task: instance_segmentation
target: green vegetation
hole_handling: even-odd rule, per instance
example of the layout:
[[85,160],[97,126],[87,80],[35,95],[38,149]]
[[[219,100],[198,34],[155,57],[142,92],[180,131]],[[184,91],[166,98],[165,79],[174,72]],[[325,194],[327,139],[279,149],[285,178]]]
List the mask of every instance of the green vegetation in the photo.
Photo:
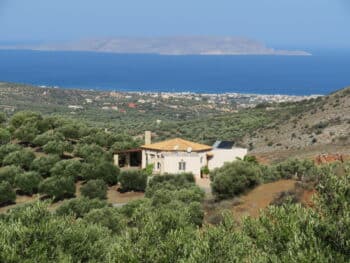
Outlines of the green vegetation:
[[147,181],[148,175],[143,171],[134,171],[130,170],[132,171],[125,171],[121,173],[119,177],[119,181],[121,185],[121,191],[125,192],[130,191],[141,191],[141,192],[145,191],[147,185]]
[[7,203],[12,203],[15,201],[16,197],[16,195],[10,183],[6,181],[2,181],[1,183],[0,181],[0,205],[9,204]]
[[[0,219],[2,249],[0,253],[0,262],[21,262],[25,261],[56,262],[218,262],[347,262],[349,253],[350,227],[349,218],[350,208],[349,204],[350,172],[348,163],[323,166],[317,178],[317,187],[318,195],[313,208],[304,207],[299,204],[283,203],[278,206],[271,206],[257,218],[246,218],[240,226],[234,222],[229,212],[224,213],[222,223],[212,226],[203,225],[203,211],[200,204],[202,200],[196,193],[201,191],[192,181],[189,175],[154,176],[150,181],[153,189],[145,199],[131,202],[120,208],[112,208],[104,200],[80,198],[67,201],[55,212],[49,212],[44,203],[40,202],[14,209]],[[242,162],[244,164],[250,167],[250,163]],[[83,239],[85,246],[80,246]]]
[[14,185],[15,179],[16,176],[22,173],[23,173],[23,169],[17,166],[5,166],[0,169],[0,182],[6,181],[10,183],[12,185]]
[[91,180],[81,187],[81,192],[82,196],[92,199],[96,198],[101,199],[106,199],[107,197],[107,187],[106,183],[102,180],[100,179],[96,179],[98,180]]
[[259,181],[262,176],[261,169],[257,166],[246,162],[240,161],[235,162],[226,164],[221,168],[213,170],[210,175],[212,183],[212,190],[214,195],[219,199],[231,198],[242,193],[246,190],[254,187],[259,184]]
[[[17,194],[32,194],[38,192],[43,197],[49,197],[56,201],[68,198],[55,210],[50,204],[51,200],[45,202],[41,201],[19,206],[0,216],[0,262],[220,262],[349,262],[350,219],[350,165],[339,163],[319,167],[308,161],[294,159],[272,165],[261,165],[251,156],[210,172],[213,193],[217,200],[235,197],[262,183],[283,179],[297,179],[299,187],[316,190],[317,194],[312,207],[300,204],[294,192],[283,193],[258,218],[248,218],[239,223],[235,222],[230,211],[225,212],[218,224],[207,225],[204,220],[204,191],[196,185],[192,174],[152,176],[149,169],[137,172],[122,172],[113,165],[112,151],[140,146],[142,142],[137,136],[145,130],[157,131],[156,140],[177,136],[209,144],[218,138],[239,141],[245,136],[264,140],[264,144],[271,142],[271,149],[279,143],[274,138],[262,136],[258,129],[269,129],[278,133],[282,124],[292,121],[293,125],[300,125],[296,119],[302,119],[317,107],[328,107],[323,100],[275,105],[261,105],[256,109],[243,110],[238,113],[229,112],[224,114],[195,101],[179,101],[179,110],[173,110],[162,100],[158,108],[127,109],[127,113],[98,110],[105,103],[114,103],[110,94],[101,94],[101,99],[86,104],[79,114],[73,114],[66,106],[96,95],[92,92],[81,93],[77,91],[68,96],[60,90],[52,89],[44,90],[51,93],[44,99],[50,103],[41,103],[37,89],[28,89],[27,100],[16,99],[16,112],[11,116],[0,114],[0,206],[15,203]],[[113,185],[120,181],[121,191],[145,191],[145,199],[130,202],[118,208],[108,204],[105,199],[107,185]],[[322,133],[335,123],[323,122],[316,125],[302,126],[305,132]],[[60,114],[47,116],[32,112],[18,110],[30,107],[46,114]],[[82,197],[75,198],[77,180],[81,185]],[[290,138],[297,141],[300,134],[296,131]],[[8,96],[3,96],[4,105],[10,104]],[[127,107],[128,100],[122,98],[123,108]],[[250,148],[256,147],[255,141],[251,141]],[[83,118],[88,121],[84,123],[77,118]],[[267,106],[277,108],[268,111]]]
[[34,153],[30,150],[26,149],[22,149],[24,150],[16,151],[12,152],[5,156],[3,163],[5,165],[15,165],[27,170],[29,169],[31,164],[35,158],[35,157]]
[[255,158],[251,157],[244,159],[244,161],[240,160],[230,163],[226,163],[223,167],[213,170],[210,174],[212,191],[217,199],[225,199],[235,197],[256,186],[261,183],[272,182],[281,179],[294,179],[312,181],[317,181],[320,174],[319,168],[311,161],[307,160],[291,159],[275,165],[267,166],[258,164]]
[[43,180],[39,173],[35,172],[27,172],[20,174],[16,175],[15,180],[15,186],[18,188],[25,194],[31,195],[37,192],[40,182]]
[[65,198],[73,197],[75,194],[75,186],[73,178],[69,177],[50,177],[48,178],[47,178],[39,184],[39,193],[46,195],[49,197],[51,197],[55,200],[59,200]]

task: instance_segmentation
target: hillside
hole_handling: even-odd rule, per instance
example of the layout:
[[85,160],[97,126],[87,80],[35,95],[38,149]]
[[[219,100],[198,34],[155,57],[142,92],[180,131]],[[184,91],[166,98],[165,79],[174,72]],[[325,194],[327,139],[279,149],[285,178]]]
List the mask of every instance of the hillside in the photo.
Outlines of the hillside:
[[328,96],[309,99],[298,102],[275,103],[273,98],[269,101],[260,103],[254,109],[252,104],[247,108],[240,108],[240,104],[245,106],[250,97],[231,98],[227,95],[211,96],[207,97],[203,94],[169,94],[147,93],[128,93],[65,89],[57,88],[39,87],[7,83],[0,83],[0,108],[10,115],[21,110],[28,110],[37,111],[48,116],[52,114],[85,121],[94,126],[106,128],[116,132],[126,132],[130,135],[137,136],[142,135],[146,129],[152,131],[154,141],[178,137],[203,143],[211,144],[217,140],[232,140],[250,149],[251,153],[269,161],[277,161],[293,157],[314,157],[322,153],[337,153],[350,154],[349,146],[350,142],[350,88],[342,90]]
[[[281,158],[295,154],[300,155],[313,155],[323,153],[343,153],[348,154],[350,150],[350,88],[346,88],[324,97],[313,100],[295,103],[294,108],[299,109],[296,111],[291,111],[287,118],[274,121],[250,135],[245,136],[244,140],[246,144],[253,145],[252,154],[259,154],[266,157],[279,154]],[[288,104],[285,110],[288,111]]]

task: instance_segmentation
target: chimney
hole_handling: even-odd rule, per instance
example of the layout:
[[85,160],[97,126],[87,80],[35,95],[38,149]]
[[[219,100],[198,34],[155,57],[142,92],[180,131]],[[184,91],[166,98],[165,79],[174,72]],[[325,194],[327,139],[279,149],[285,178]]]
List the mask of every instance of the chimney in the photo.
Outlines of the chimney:
[[147,145],[151,144],[151,131],[145,131],[145,145]]

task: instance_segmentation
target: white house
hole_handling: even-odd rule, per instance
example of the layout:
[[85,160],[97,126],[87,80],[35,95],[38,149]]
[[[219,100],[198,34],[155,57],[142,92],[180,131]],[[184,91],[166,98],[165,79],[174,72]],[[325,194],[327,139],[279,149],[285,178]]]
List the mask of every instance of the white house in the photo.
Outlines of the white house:
[[237,159],[237,157],[242,158],[247,154],[247,149],[234,147],[234,143],[225,141],[218,141],[212,146],[197,143],[178,138],[177,138],[151,144],[151,133],[146,131],[145,138],[145,144],[139,148],[118,152],[115,156],[115,164],[121,166],[138,166],[145,169],[149,163],[153,165],[154,173],[159,174],[171,173],[173,174],[185,172],[191,172],[197,177],[201,177],[201,168],[206,166],[211,170],[223,166],[225,162],[231,162]]

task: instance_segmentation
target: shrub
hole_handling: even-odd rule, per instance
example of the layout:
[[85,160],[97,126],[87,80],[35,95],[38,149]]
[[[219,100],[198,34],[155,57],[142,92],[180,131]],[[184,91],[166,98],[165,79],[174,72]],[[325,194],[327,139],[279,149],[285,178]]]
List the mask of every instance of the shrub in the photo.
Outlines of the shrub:
[[306,176],[307,177],[313,177],[317,176],[319,171],[313,162],[309,160],[304,160],[292,159],[283,162],[277,165],[276,168],[277,172],[279,173],[281,178],[290,179],[294,177],[296,177],[299,179]]
[[0,145],[3,145],[9,143],[11,139],[11,133],[6,129],[0,128]]
[[79,179],[81,177],[82,169],[82,165],[80,161],[78,160],[61,160],[54,165],[50,171],[50,172],[52,176],[61,177],[67,177],[74,178],[75,181]]
[[79,198],[76,198],[72,200],[65,201],[57,210],[56,213],[59,215],[68,215],[73,214],[76,218],[80,218],[94,209],[98,209],[103,208],[108,206],[108,202],[97,199],[90,199],[82,197]]
[[147,180],[148,176],[142,171],[125,171],[120,174],[120,176],[119,181],[121,185],[121,189],[123,192],[130,191],[141,191],[141,192],[145,191],[147,184]]
[[154,164],[148,164],[144,170],[144,171],[148,176],[152,176],[154,168]]
[[29,111],[20,111],[13,115],[10,121],[10,125],[14,128],[16,129],[23,125],[27,123],[36,123],[40,120],[42,120],[42,116],[38,113]]
[[201,168],[201,174],[204,175],[208,175],[210,172],[208,166],[205,166]]
[[84,159],[88,162],[93,162],[101,159],[108,160],[110,159],[108,155],[109,154],[105,152],[103,148],[95,144],[87,145],[89,144],[80,144],[79,146],[78,144],[74,152],[74,155],[80,157]]
[[198,226],[202,226],[203,221],[204,217],[204,212],[202,208],[201,203],[197,202],[193,202],[188,205],[189,216],[190,217],[189,219],[191,223]]
[[81,187],[81,192],[82,196],[92,199],[96,198],[101,199],[106,199],[107,197],[107,187],[106,183],[102,180],[100,179],[96,179],[98,180],[91,180]]
[[14,137],[18,139],[23,142],[28,143],[32,142],[39,133],[39,131],[37,128],[37,127],[36,123],[29,122],[22,125],[18,128],[16,129],[14,133]]
[[75,186],[73,178],[69,177],[54,177],[56,176],[47,178],[39,184],[39,193],[44,194],[50,197],[54,198],[54,200],[59,200],[68,197],[73,197],[75,194]]
[[13,191],[12,187],[9,182],[3,181],[4,182],[0,182],[0,205],[2,205],[15,202],[16,196],[15,192]]
[[60,133],[50,130],[42,134],[36,136],[34,140],[33,139],[33,144],[40,146],[44,146],[45,145],[51,141],[62,141],[64,140],[64,136]]
[[212,183],[211,185],[213,194],[219,199],[224,199],[233,197],[242,193],[248,189],[252,188],[260,183],[261,173],[260,168],[256,165],[247,162],[241,161],[236,161],[234,162],[225,164],[222,168],[216,169],[212,171],[211,176]]
[[51,175],[50,171],[56,163],[60,160],[59,156],[55,155],[47,155],[49,156],[45,156],[37,158],[32,162],[31,166],[31,170],[37,171],[41,176],[45,178],[50,176]]
[[108,185],[113,185],[117,184],[120,171],[120,169],[113,164],[113,163],[101,160],[100,160],[93,163],[84,163],[82,167],[82,177],[86,180],[101,179],[105,181]]
[[14,165],[19,166],[26,170],[28,170],[29,169],[31,164],[35,158],[35,156],[33,152],[31,150],[23,149],[23,150],[12,152],[7,155],[6,156],[3,161],[3,164],[8,165]]
[[147,188],[146,195],[148,197],[152,197],[156,190],[163,189],[174,190],[178,190],[191,187],[195,185],[195,179],[193,174],[189,173],[185,173],[181,174],[170,174],[159,176],[154,176],[149,180]]
[[84,220],[87,222],[94,224],[100,225],[106,227],[112,231],[114,233],[120,233],[126,226],[124,225],[123,218],[120,213],[116,208],[110,207],[105,207],[98,209],[94,209],[92,210],[84,216]]
[[58,141],[54,140],[56,141],[50,141],[46,144],[43,147],[44,152],[48,154],[56,154],[60,156],[64,156],[64,152],[71,152],[73,149],[72,145],[68,142],[62,141]]
[[174,200],[178,200],[184,203],[189,204],[193,202],[201,202],[203,199],[205,195],[204,191],[199,188],[198,186],[194,185],[189,188],[187,188],[176,190],[168,189],[166,184],[162,184],[163,187],[158,188],[153,194],[152,196],[148,196],[146,197],[152,198],[152,205],[153,205],[157,206],[161,204],[163,205],[169,203]]
[[16,175],[21,174],[23,171],[20,167],[11,165],[13,166],[6,166],[0,169],[0,182],[5,181],[9,182],[13,187],[14,184]]
[[0,146],[0,161],[2,164],[4,159],[9,153],[21,150],[21,146],[20,146],[16,144],[8,144]]
[[38,187],[41,181],[42,181],[42,177],[36,172],[25,172],[27,173],[18,174],[15,178],[15,186],[21,190],[24,194],[27,194],[32,195],[32,194],[37,192],[38,191]]

